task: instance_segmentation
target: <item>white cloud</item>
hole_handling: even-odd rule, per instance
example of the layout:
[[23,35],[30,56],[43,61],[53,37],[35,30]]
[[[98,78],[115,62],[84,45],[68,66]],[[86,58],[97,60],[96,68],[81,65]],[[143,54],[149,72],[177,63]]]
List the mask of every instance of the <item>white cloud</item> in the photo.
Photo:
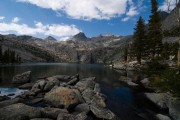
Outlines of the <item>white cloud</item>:
[[16,23],[20,21],[20,18],[16,17],[11,20],[13,21],[11,22]]
[[[160,5],[159,10],[166,11],[168,12],[169,11],[173,10],[176,6],[176,0],[163,0],[165,1],[161,4],[163,5]],[[169,5],[169,9],[168,7]],[[180,0],[178,0],[178,1],[179,1]]]
[[0,16],[0,20],[4,20],[6,18],[4,16]]
[[40,22],[35,22],[35,27],[31,27],[26,24],[12,23],[14,22],[8,23],[0,22],[0,33],[4,34],[7,33],[14,33],[20,35],[33,35],[37,36],[36,35],[40,34],[45,36],[52,35],[58,38],[63,38],[72,36],[82,31],[80,30],[74,25],[57,24],[44,24]]
[[125,22],[129,20],[131,18],[129,17],[124,17],[126,18],[122,18],[121,21]]
[[43,8],[50,9],[59,13],[64,13],[68,16],[74,19],[81,19],[86,20],[99,19],[97,20],[106,19],[110,19],[114,17],[120,16],[126,13],[126,9],[128,0],[89,0],[15,0],[19,2],[24,2],[32,4]]

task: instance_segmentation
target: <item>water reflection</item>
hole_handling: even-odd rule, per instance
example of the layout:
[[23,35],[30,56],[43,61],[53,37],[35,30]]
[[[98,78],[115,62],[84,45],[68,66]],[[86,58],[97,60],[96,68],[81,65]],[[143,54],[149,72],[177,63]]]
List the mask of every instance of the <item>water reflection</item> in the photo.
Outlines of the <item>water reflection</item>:
[[26,64],[7,66],[0,66],[0,74],[1,72],[0,81],[0,86],[4,86],[8,85],[11,81],[13,76],[19,73],[21,73],[27,71],[32,71],[32,79],[35,78],[44,76],[63,75],[74,75],[78,73],[78,75],[79,73],[81,78],[88,77],[92,77],[92,76],[96,77],[98,82],[104,84],[112,85],[113,86],[117,86],[121,85],[121,82],[117,79],[119,79],[121,74],[107,67],[102,66],[104,65],[90,64],[76,64],[58,63],[40,63],[36,64]]

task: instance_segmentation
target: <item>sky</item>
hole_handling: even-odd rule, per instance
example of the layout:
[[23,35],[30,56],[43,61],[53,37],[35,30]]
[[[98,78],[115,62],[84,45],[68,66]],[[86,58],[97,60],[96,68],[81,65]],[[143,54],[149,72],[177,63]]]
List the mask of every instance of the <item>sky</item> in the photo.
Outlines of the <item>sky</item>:
[[[59,40],[65,40],[70,37],[80,32],[84,32],[87,37],[91,37],[96,36],[102,34],[127,35],[132,35],[134,31],[134,28],[139,17],[142,16],[147,24],[149,17],[151,13],[151,4],[150,0],[0,0],[0,34],[30,35],[41,38],[45,38],[48,36],[52,36]],[[175,0],[158,0],[159,4],[159,10],[163,11],[167,11],[167,1],[171,1],[171,5],[170,9],[172,10],[175,6]]]

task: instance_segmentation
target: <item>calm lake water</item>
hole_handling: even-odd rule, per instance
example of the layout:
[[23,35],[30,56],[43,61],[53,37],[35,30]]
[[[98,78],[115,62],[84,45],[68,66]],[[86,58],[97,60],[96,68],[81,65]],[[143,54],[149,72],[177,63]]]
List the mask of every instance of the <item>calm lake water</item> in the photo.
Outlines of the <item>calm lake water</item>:
[[[139,120],[135,114],[134,113],[134,109],[136,105],[134,101],[134,97],[130,88],[129,88],[119,80],[120,77],[125,74],[124,72],[120,73],[108,67],[102,66],[104,65],[92,64],[77,64],[57,63],[40,63],[34,64],[36,63],[30,64],[12,65],[0,66],[0,90],[5,91],[3,90],[8,88],[8,87],[12,87],[11,81],[13,76],[19,73],[21,73],[27,71],[32,71],[32,79],[39,77],[47,76],[60,75],[72,75],[79,74],[80,78],[89,77],[96,77],[96,81],[101,85],[102,92],[106,95],[108,100],[107,101],[109,109],[110,109],[119,116],[123,120],[135,120],[135,119]],[[13,92],[13,90],[16,91],[16,89],[12,88],[13,89],[9,88],[8,90],[8,91]]]

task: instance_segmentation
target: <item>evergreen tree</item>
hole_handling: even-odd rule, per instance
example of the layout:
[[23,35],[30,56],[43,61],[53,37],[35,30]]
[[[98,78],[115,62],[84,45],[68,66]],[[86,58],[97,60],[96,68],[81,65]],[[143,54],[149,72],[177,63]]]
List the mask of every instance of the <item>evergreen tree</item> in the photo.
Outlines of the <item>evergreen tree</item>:
[[139,64],[140,63],[141,65],[141,61],[142,55],[145,49],[144,47],[145,43],[146,36],[145,25],[144,20],[142,18],[141,16],[137,22],[136,29],[135,27],[134,37],[133,35],[134,39],[133,46],[136,58]]
[[2,50],[2,46],[0,46],[0,61],[2,62],[3,53]]
[[156,54],[158,54],[159,55],[161,51],[162,43],[162,37],[161,22],[159,15],[158,8],[158,4],[157,0],[151,0],[152,8],[151,13],[153,14],[150,17],[148,29],[148,49],[149,49],[148,51],[152,57],[153,60]]

